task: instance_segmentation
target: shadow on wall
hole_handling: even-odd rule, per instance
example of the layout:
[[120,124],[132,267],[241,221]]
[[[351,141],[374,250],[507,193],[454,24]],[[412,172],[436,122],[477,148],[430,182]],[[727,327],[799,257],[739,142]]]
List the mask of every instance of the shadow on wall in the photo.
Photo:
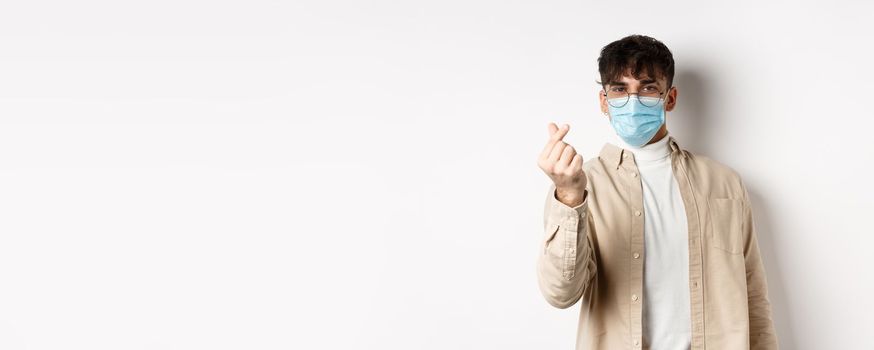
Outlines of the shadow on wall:
[[715,93],[715,89],[707,85],[706,75],[697,70],[683,69],[676,69],[674,83],[677,89],[677,96],[678,102],[675,108],[666,120],[669,130],[677,130],[676,134],[683,135],[682,146],[692,152],[707,155],[714,154],[711,152],[712,145],[707,141],[716,139],[714,124],[712,119],[715,115],[711,109],[711,104],[709,100],[709,94]]
[[[678,105],[669,118],[676,118],[676,121],[668,120],[669,130],[677,130],[676,134],[684,135],[680,144],[692,152],[707,156],[711,155],[714,145],[712,140],[719,140],[717,124],[713,119],[717,114],[713,109],[710,97],[718,90],[708,82],[702,70],[688,69],[676,70],[674,82],[678,90]],[[760,250],[767,275],[770,302],[772,306],[772,313],[781,349],[796,349],[795,336],[791,327],[791,316],[781,267],[776,257],[779,251],[773,242],[772,233],[780,230],[771,219],[768,200],[760,195],[757,190],[747,183],[753,214],[754,225],[756,226]]]

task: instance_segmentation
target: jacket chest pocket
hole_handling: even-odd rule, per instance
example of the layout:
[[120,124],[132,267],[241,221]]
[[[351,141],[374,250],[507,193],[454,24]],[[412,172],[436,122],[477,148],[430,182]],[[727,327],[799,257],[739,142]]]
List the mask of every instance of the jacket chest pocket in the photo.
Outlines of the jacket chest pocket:
[[709,211],[712,225],[710,238],[710,242],[713,247],[734,254],[739,254],[743,253],[741,235],[742,237],[742,203],[740,199],[730,198],[712,198],[708,198],[710,209]]

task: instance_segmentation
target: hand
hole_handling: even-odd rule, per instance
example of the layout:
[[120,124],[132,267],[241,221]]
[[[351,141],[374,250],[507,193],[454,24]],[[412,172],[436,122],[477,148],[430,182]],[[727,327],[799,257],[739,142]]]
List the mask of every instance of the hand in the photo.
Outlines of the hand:
[[554,182],[556,189],[556,199],[569,206],[574,207],[583,202],[587,183],[587,177],[582,169],[583,159],[581,155],[577,154],[574,148],[561,139],[569,132],[569,124],[563,124],[561,129],[551,122],[548,125],[549,139],[538,159],[538,165]]

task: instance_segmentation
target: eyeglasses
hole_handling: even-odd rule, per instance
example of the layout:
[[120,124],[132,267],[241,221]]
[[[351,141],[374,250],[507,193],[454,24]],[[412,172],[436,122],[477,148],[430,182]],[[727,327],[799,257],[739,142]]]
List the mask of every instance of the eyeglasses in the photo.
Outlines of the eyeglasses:
[[665,92],[660,92],[655,86],[646,86],[640,91],[636,93],[628,93],[624,86],[613,86],[606,92],[602,90],[602,94],[606,96],[608,103],[611,106],[618,108],[624,106],[628,101],[631,94],[634,94],[638,96],[637,100],[643,105],[647,107],[652,107],[657,105],[662,99]]

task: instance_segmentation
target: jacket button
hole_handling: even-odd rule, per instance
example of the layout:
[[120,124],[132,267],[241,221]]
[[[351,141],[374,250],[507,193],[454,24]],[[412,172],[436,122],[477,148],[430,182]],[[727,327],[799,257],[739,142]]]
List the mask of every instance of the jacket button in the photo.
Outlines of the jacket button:
[[632,300],[636,301],[637,299],[638,301],[638,296],[635,294],[632,295]]
[[632,177],[637,177],[637,173],[631,173]]
[[641,214],[642,213],[638,210],[637,209],[634,213],[635,216],[640,216]]
[[640,254],[636,252],[633,254],[633,256],[636,260],[637,259],[640,257]]

